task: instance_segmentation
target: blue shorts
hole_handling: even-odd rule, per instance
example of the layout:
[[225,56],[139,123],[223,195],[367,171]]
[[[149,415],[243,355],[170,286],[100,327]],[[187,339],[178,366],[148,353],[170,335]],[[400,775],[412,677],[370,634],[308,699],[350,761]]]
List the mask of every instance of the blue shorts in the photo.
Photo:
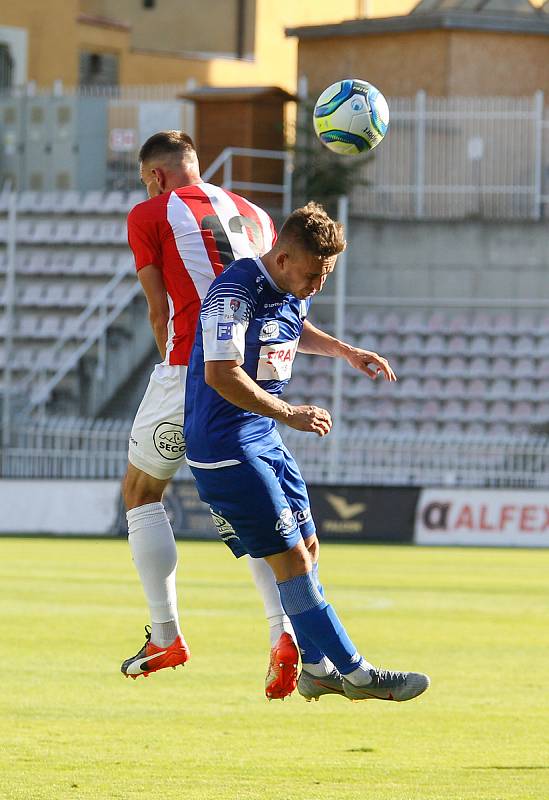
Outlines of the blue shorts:
[[190,467],[195,478],[200,498],[209,504],[214,522],[220,536],[237,558],[247,553],[255,558],[277,554],[293,548],[302,538],[306,539],[315,533],[306,486],[295,460],[284,446],[278,446],[252,459],[236,465],[213,469]]

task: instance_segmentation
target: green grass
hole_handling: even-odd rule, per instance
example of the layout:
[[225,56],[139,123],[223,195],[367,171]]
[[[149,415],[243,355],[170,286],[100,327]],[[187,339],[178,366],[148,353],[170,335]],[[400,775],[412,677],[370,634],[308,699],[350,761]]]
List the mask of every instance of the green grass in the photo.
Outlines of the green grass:
[[146,609],[125,541],[10,539],[0,541],[0,607],[2,611],[2,679],[0,693],[0,798],[12,800],[63,800],[67,798],[111,800],[422,800],[544,800],[549,797],[549,552],[324,545],[320,568],[327,593],[367,658],[386,667],[426,670],[433,682],[428,694],[410,703],[350,703],[334,695],[308,705],[297,695],[284,702],[267,703],[262,693],[268,646],[262,608],[244,563],[236,563],[220,543],[180,543],[179,588],[182,623],[194,655],[186,667],[132,682],[118,673],[120,661],[140,648]]

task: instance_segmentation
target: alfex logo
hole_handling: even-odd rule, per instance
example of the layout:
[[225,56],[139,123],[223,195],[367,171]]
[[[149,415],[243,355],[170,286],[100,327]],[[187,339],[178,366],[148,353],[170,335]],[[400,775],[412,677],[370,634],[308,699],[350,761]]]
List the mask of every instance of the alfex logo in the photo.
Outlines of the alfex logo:
[[161,422],[154,431],[153,440],[155,447],[162,457],[168,460],[173,460],[181,458],[185,454],[186,448],[183,432],[183,426],[179,424],[170,422]]
[[484,503],[430,502],[421,509],[421,520],[426,530],[443,532],[456,531],[479,531],[501,533],[513,530],[523,533],[544,533],[549,531],[549,506],[536,504]]

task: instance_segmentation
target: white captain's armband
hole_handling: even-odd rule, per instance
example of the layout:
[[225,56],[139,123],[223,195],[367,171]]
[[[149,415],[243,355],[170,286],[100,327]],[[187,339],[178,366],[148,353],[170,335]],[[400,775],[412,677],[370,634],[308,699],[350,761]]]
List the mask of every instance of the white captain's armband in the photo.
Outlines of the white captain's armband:
[[269,381],[273,380],[282,381],[289,380],[291,376],[293,362],[298,348],[299,340],[297,339],[292,341],[273,344],[262,346],[260,350],[257,373],[257,381]]

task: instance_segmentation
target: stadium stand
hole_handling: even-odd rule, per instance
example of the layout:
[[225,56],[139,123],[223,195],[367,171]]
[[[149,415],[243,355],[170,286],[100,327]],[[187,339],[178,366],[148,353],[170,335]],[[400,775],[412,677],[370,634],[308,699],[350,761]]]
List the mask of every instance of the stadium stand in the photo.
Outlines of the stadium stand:
[[[334,429],[332,458],[327,460],[311,439],[285,431],[309,479],[349,482],[420,483],[428,480],[459,485],[500,485],[543,486],[549,447],[544,434],[549,423],[549,314],[538,309],[429,309],[396,304],[398,309],[373,307],[365,311],[352,296],[348,301],[345,337],[355,345],[378,351],[390,359],[400,380],[395,384],[368,381],[344,365],[340,417]],[[17,425],[8,447],[4,447],[1,468],[3,476],[78,477],[120,476],[124,468],[127,435],[144,379],[156,357],[143,300],[126,241],[125,213],[144,197],[141,192],[41,193],[26,191],[17,195],[17,277],[12,336],[15,355],[9,364],[16,411],[24,419],[37,410],[32,426]],[[287,400],[334,407],[334,361],[322,357],[298,356]],[[7,194],[0,193],[0,366],[4,386],[7,327],[5,285],[7,262]],[[321,324],[329,330],[331,313]],[[36,419],[42,419],[37,436]]]
[[[386,431],[445,432],[495,434],[527,434],[549,422],[548,380],[549,362],[547,328],[549,321],[546,315],[524,312],[516,314],[476,312],[444,314],[424,312],[349,314],[347,337],[353,344],[380,352],[391,361],[400,379],[396,385],[364,380],[349,368],[345,367],[343,388],[344,396],[343,429],[350,433],[360,419],[380,421]],[[333,393],[329,361],[321,358],[300,357],[296,362],[294,379],[287,389],[290,401],[319,402],[319,397],[331,398]]]
[[[41,405],[48,412],[97,415],[107,404],[121,384],[155,346],[147,324],[143,324],[143,304],[127,245],[125,216],[130,208],[145,197],[142,192],[42,193],[26,191],[17,194],[16,259],[16,283],[12,333],[14,355],[10,362],[11,380],[19,412],[31,411],[34,406]],[[0,337],[7,335],[5,277],[8,266],[7,244],[8,232],[8,193],[2,192],[0,199]],[[121,338],[127,343],[126,358],[117,382],[112,378],[114,371],[105,368],[119,348]],[[108,372],[108,380],[98,380],[93,402],[86,386],[93,371],[99,379]],[[4,345],[0,350],[0,368],[4,370],[7,349]]]

